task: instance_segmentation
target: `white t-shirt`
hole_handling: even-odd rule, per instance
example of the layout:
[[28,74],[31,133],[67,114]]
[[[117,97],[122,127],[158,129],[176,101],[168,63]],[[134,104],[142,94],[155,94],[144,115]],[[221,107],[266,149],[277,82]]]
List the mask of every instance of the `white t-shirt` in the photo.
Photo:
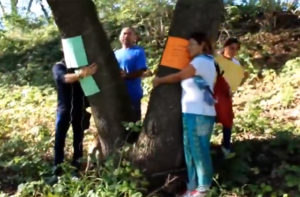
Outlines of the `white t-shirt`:
[[[216,114],[215,109],[213,105],[211,106],[204,102],[203,98],[204,96],[204,90],[199,88],[192,77],[181,81],[182,93],[181,101],[182,109],[182,113],[188,113],[200,115],[215,116]],[[195,76],[200,76],[207,82],[212,91],[216,75],[216,70],[214,64],[214,60],[212,56],[208,57],[204,55],[200,55],[195,57],[190,63],[196,70]]]

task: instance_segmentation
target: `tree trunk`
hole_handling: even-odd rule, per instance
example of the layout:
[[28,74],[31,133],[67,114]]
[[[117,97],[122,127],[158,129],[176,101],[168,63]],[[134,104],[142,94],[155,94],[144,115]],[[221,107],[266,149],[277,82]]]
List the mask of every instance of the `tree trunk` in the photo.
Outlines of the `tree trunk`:
[[101,146],[104,157],[108,156],[111,152],[123,142],[123,129],[121,123],[126,117],[130,117],[130,103],[128,94],[124,83],[120,76],[119,68],[113,52],[107,39],[104,31],[98,19],[95,7],[91,0],[47,0],[53,13],[55,21],[60,31],[63,38],[66,38],[80,35],[82,36],[89,64],[93,62],[97,63],[99,67],[93,77],[100,88],[100,93],[88,97],[96,125],[101,141]]
[[0,7],[2,12],[2,16],[5,16],[6,14],[5,8],[4,7],[1,1],[1,0],[0,1]]
[[[183,166],[184,162],[182,143],[181,102],[181,88],[179,83],[177,84],[159,86],[153,90],[151,95],[147,113],[145,119],[143,129],[138,141],[137,146],[134,150],[132,157],[135,162],[149,175],[160,172],[177,169]],[[222,0],[178,0],[169,33],[169,40],[171,36],[187,39],[190,34],[197,31],[206,32],[213,41],[216,39],[219,26],[222,20],[224,7]],[[159,65],[157,76],[162,76],[179,71],[179,69],[168,67],[164,65]],[[164,51],[166,53],[166,47]]]
[[17,9],[18,0],[10,0],[11,6],[11,14],[18,15],[18,7]]
[[33,0],[30,0],[27,7],[27,15],[30,11],[32,6]]

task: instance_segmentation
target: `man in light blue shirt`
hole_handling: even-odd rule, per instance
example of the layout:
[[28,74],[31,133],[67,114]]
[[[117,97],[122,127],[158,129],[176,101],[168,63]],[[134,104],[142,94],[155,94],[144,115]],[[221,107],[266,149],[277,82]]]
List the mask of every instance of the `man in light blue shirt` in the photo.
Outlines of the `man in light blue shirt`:
[[121,32],[119,39],[122,45],[122,48],[115,51],[115,55],[120,67],[121,75],[124,80],[128,90],[132,106],[134,108],[135,114],[134,121],[137,121],[141,119],[141,98],[143,97],[143,93],[141,81],[141,78],[147,68],[145,52],[143,48],[135,45],[137,38],[136,33],[133,28],[129,27],[124,27]]

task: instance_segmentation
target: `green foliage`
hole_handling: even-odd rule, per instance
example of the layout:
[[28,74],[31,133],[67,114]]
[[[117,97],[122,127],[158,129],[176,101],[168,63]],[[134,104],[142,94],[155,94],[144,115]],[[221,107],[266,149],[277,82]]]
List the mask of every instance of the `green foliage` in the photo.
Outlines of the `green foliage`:
[[26,16],[20,16],[22,15],[11,13],[13,14],[8,15],[4,15],[4,17],[2,17],[2,21],[6,31],[12,31],[19,30],[27,32],[27,33],[31,31],[29,30],[40,28],[44,26],[42,25],[47,25],[47,21],[43,18],[34,18]]
[[109,197],[113,196],[120,197],[142,197],[148,183],[143,177],[142,173],[123,157],[130,150],[124,148],[119,155],[113,155],[107,159],[103,165],[82,175],[79,179],[73,176],[72,175],[73,168],[67,164],[62,165],[64,173],[62,176],[58,177],[58,182],[51,186],[46,183],[45,180],[34,181],[19,185],[18,190],[15,196],[25,197],[38,196],[62,196],[71,197],[75,196],[82,197],[88,196],[93,197],[99,196],[104,197]]
[[[39,177],[50,169],[49,163],[44,161],[48,158],[49,152],[52,148],[53,139],[52,134],[54,117],[55,101],[54,91],[53,88],[46,87],[40,88],[27,86],[21,87],[10,85],[1,86],[0,91],[0,162],[1,180],[0,184],[3,191],[6,187],[14,187],[23,182],[31,181]],[[48,113],[44,114],[46,110]]]
[[[56,93],[52,87],[6,86],[0,89],[0,109],[1,114],[0,121],[0,168],[1,172],[0,177],[0,190],[5,190],[5,187],[19,185],[18,190],[15,196],[101,196],[105,197],[116,196],[142,196],[147,184],[140,171],[133,166],[130,162],[125,159],[130,149],[122,149],[119,154],[111,157],[101,166],[82,175],[80,179],[76,180],[71,176],[72,168],[67,164],[64,165],[65,174],[61,176],[57,184],[51,186],[46,183],[47,178],[51,172],[51,163],[52,157],[54,121],[55,115]],[[67,149],[70,149],[71,144],[67,142]],[[67,141],[71,141],[69,136]]]
[[19,29],[12,31],[5,31],[0,34],[0,63],[5,66],[0,68],[1,85],[8,84],[25,85],[29,83],[35,85],[52,84],[51,69],[52,65],[62,57],[60,50],[60,46],[58,34],[56,27],[52,24],[42,28],[32,29],[29,34]]
[[241,10],[236,6],[227,6],[225,7],[226,13],[226,22],[231,23],[238,22],[241,18]]
[[249,54],[248,47],[244,46],[241,47],[241,48],[238,56],[240,60],[241,60],[243,65],[245,65],[245,70],[250,73],[255,74],[257,74],[259,71],[260,70],[256,67],[254,65],[252,61],[252,57],[253,58],[251,54]]
[[284,86],[280,93],[281,95],[281,101],[284,108],[285,106],[285,108],[290,106],[290,105],[294,99],[294,97],[295,91],[293,86],[289,84],[285,85],[287,86]]
[[264,11],[276,11],[285,9],[288,7],[297,7],[298,2],[296,1],[291,1],[273,0],[251,0],[247,1],[243,1],[243,4],[240,6],[243,6],[245,8],[256,8],[254,7],[260,8]]
[[[298,6],[298,1],[292,1],[270,0],[251,0],[249,1],[243,1],[243,3],[236,4],[229,2],[225,4],[225,21],[223,25],[226,27],[227,31],[231,31],[235,28],[240,30],[237,31],[240,32],[242,27],[248,25],[252,26],[250,32],[257,31],[264,28],[271,30],[275,19],[276,21],[276,12],[287,12],[295,10]],[[256,25],[260,25],[260,27],[253,27]]]
[[265,11],[273,11],[280,10],[282,9],[281,5],[281,1],[271,0],[260,0],[258,4],[260,7],[264,8]]
[[292,75],[296,75],[296,78],[299,74],[300,66],[300,57],[293,59],[286,62],[286,65],[282,68],[281,73],[282,76],[287,78],[292,77],[294,76]]
[[215,183],[212,189],[210,196],[225,196],[229,195],[234,196],[292,196],[296,196],[300,194],[299,185],[299,178],[300,173],[298,165],[299,163],[299,159],[298,155],[300,138],[288,132],[277,132],[273,138],[257,139],[251,137],[235,141],[233,144],[233,149],[237,155],[230,159],[222,160],[219,152],[214,152],[213,156],[215,167],[216,176],[214,178]]
[[[300,69],[299,58],[295,59],[287,62],[278,76],[275,71],[269,70],[265,70],[262,74],[264,77],[260,83],[254,81],[257,80],[255,75],[250,76],[247,82],[235,93],[234,100],[238,103],[244,103],[244,106],[237,111],[235,119],[235,130],[241,132],[249,131],[261,133],[271,133],[281,131],[293,131],[298,134],[300,131],[296,121],[290,122],[294,115],[290,113],[297,105],[298,99],[295,95],[298,88],[299,80],[299,75]],[[286,118],[278,118],[286,116]]]
[[245,4],[243,5],[229,5],[225,6],[225,22],[229,28],[231,28],[239,25],[238,22],[245,21],[257,16],[259,13],[263,12],[263,8],[259,6],[251,4]]
[[142,121],[138,121],[136,122],[123,122],[123,127],[124,127],[126,131],[136,132],[140,132],[142,128]]

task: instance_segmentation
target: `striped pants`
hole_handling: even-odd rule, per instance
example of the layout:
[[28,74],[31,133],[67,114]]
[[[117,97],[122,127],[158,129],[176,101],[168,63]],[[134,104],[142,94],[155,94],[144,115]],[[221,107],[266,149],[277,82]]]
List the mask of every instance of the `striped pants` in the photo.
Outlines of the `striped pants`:
[[183,140],[185,157],[188,175],[188,180],[187,189],[192,190],[196,189],[200,191],[204,191],[208,190],[211,185],[212,181],[213,174],[213,170],[210,151],[210,140],[215,120],[215,116],[209,116],[183,113]]

